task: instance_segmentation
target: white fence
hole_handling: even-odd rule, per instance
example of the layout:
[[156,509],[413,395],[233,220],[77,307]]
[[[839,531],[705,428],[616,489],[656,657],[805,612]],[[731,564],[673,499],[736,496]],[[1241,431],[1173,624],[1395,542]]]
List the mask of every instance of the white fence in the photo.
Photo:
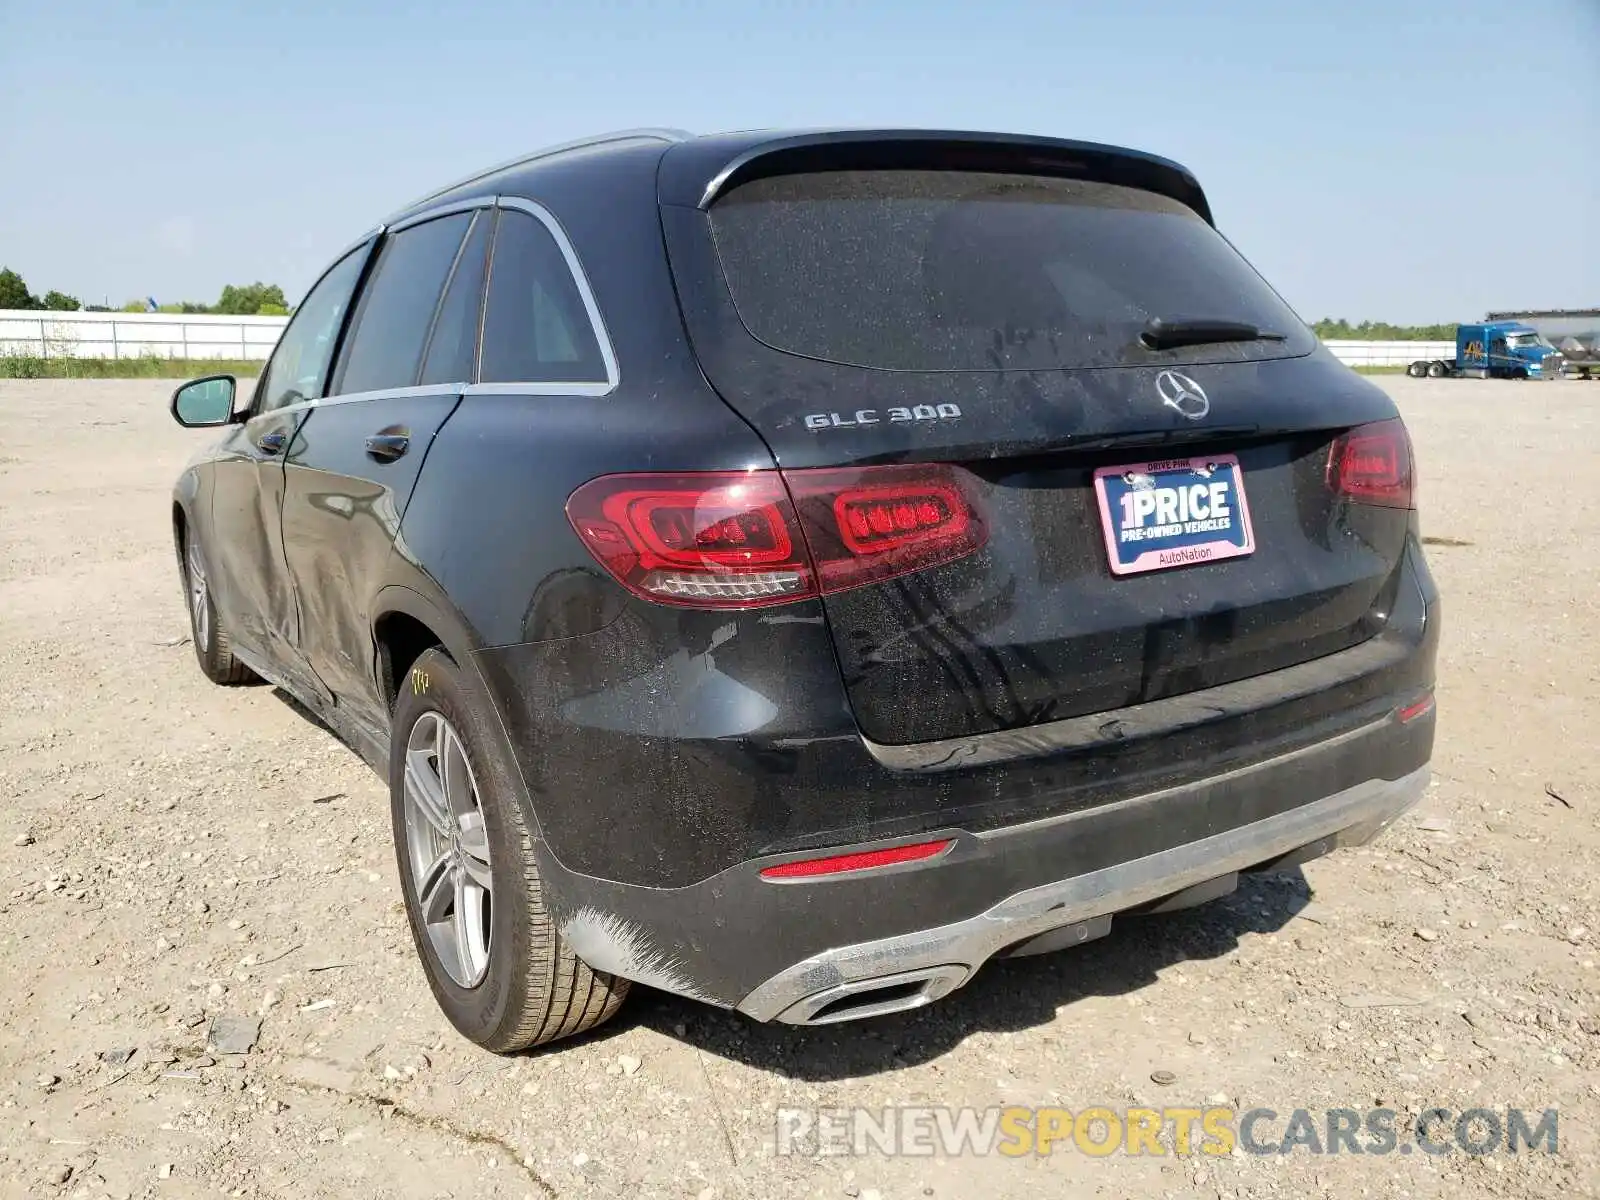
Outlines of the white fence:
[[289,318],[269,316],[232,316],[0,310],[0,355],[100,358],[134,358],[147,356],[188,359],[266,360]]
[[1455,343],[1448,341],[1386,341],[1330,340],[1324,343],[1335,356],[1348,366],[1404,366],[1418,359],[1452,359],[1455,355]]
[[[64,312],[0,310],[0,354],[52,357],[121,358],[148,356],[196,359],[204,358],[262,360],[268,357],[288,317]],[[1455,347],[1451,342],[1334,340],[1325,343],[1335,356],[1350,366],[1403,366],[1416,359],[1453,358]]]

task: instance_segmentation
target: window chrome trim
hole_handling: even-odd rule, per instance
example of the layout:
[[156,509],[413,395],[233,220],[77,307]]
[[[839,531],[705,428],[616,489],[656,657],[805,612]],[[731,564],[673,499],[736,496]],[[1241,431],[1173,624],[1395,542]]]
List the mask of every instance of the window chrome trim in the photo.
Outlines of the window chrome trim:
[[391,235],[428,221],[462,212],[494,207],[497,198],[492,194],[488,194],[439,205],[406,217],[385,227],[385,233]]
[[477,383],[467,385],[464,390],[465,395],[547,395],[597,397],[608,395],[615,387],[616,383],[528,381]]
[[523,212],[539,221],[554,239],[569,269],[587,313],[606,371],[606,381],[560,382],[541,381],[480,383],[472,385],[469,391],[479,394],[513,394],[605,396],[620,384],[620,371],[612,343],[587,276],[571,242],[553,213],[538,203],[521,197],[499,196],[496,201],[497,208]]
[[338,394],[303,400],[253,416],[250,420],[341,404],[366,402],[383,399],[436,395],[459,395],[471,389],[473,385],[460,381]]
[[[322,406],[410,396],[430,395],[453,391],[461,395],[499,395],[604,397],[620,385],[620,370],[611,339],[585,271],[570,240],[554,214],[539,203],[521,197],[485,195],[439,205],[377,229],[353,245],[333,261],[335,266],[362,244],[436,218],[476,209],[505,209],[523,212],[539,221],[555,240],[580,296],[605,367],[606,380],[564,381],[514,381],[441,383],[325,396],[301,401],[250,416],[249,422],[267,416],[310,410]],[[480,309],[478,352],[482,351],[482,322],[487,310],[487,297]]]

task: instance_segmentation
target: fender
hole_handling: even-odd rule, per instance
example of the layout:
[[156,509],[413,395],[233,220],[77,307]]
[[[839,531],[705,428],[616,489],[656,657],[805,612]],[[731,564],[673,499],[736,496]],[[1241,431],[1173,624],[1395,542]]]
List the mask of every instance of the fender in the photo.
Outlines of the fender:
[[[179,477],[172,492],[173,507],[181,514],[182,528],[200,536],[203,546],[210,534],[210,492],[206,477],[191,463]],[[172,526],[173,546],[178,568],[180,584],[186,587],[187,575],[184,546],[180,533],[179,521],[175,513]],[[214,602],[221,604],[221,599],[215,597]]]

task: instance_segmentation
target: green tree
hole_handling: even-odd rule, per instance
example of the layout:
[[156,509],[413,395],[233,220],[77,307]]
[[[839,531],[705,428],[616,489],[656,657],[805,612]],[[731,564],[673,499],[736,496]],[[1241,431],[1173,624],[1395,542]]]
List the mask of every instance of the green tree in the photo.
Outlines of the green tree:
[[212,310],[217,313],[232,315],[257,315],[266,307],[287,311],[287,302],[280,285],[269,285],[259,282],[240,286],[225,285],[218,302]]
[[29,291],[22,277],[14,271],[8,268],[0,269],[0,309],[35,309],[39,307],[39,301]]
[[51,290],[45,294],[42,304],[45,309],[55,311],[79,311],[82,306],[80,301],[76,298],[56,290]]
[[1323,318],[1313,324],[1312,328],[1319,338],[1332,340],[1427,341],[1454,341],[1457,325],[1450,323],[1416,326],[1402,326],[1386,322],[1366,320],[1354,325],[1344,318]]

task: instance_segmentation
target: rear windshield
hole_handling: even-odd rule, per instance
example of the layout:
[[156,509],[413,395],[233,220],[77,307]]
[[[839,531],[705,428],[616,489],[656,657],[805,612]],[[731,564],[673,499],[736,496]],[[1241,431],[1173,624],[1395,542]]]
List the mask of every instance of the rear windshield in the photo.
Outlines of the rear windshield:
[[[1030,370],[1282,357],[1306,353],[1316,344],[1304,324],[1214,229],[1184,205],[1151,192],[1100,182],[969,172],[880,170],[829,172],[761,178],[734,190],[709,213],[720,262],[739,316],[752,336],[778,350],[837,363],[896,370]],[[1137,339],[1147,320],[1226,318],[1287,335],[1287,339],[1149,351]]]

